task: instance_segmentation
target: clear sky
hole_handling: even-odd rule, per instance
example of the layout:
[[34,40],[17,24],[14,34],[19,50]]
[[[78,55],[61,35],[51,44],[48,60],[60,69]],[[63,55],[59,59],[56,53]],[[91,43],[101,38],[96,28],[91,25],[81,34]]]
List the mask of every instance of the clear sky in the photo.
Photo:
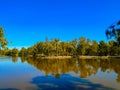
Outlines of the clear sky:
[[102,40],[106,40],[105,31],[106,28],[113,23],[117,22],[120,18],[120,0],[0,0],[0,26],[4,27],[5,35],[8,40],[14,42],[8,47],[21,47],[25,46],[26,47],[34,44],[39,41],[44,41],[46,37],[50,38],[60,38],[60,40],[65,41],[73,40],[74,38],[78,38],[82,36],[83,36],[90,39],[99,41]]

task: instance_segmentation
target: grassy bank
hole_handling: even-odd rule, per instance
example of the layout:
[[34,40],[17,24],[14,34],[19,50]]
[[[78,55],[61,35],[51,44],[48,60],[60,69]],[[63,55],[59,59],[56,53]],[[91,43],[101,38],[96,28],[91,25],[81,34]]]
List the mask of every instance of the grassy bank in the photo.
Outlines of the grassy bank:
[[47,56],[43,57],[40,58],[44,59],[71,59],[73,57],[71,56]]
[[[120,56],[42,56],[36,55],[38,56],[34,56],[37,58],[46,59],[69,59],[73,58],[84,59],[112,59],[113,58],[120,59]],[[34,57],[31,55],[27,56],[30,57]]]
[[110,57],[106,56],[78,56],[79,59],[108,59]]
[[37,56],[36,58],[49,59],[69,59],[73,58],[86,59],[108,59],[108,56],[73,56],[75,57],[71,56],[42,56],[44,57]]

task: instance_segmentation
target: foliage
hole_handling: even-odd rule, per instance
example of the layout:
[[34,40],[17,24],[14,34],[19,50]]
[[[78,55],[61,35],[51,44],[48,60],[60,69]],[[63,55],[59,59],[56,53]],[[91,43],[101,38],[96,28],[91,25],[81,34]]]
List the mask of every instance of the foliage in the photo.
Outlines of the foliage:
[[17,48],[13,48],[11,51],[11,55],[14,57],[17,57],[18,55],[18,49]]
[[80,39],[75,39],[71,41],[64,42],[57,38],[49,40],[48,37],[45,42],[39,42],[32,46],[27,49],[23,48],[20,50],[19,55],[22,56],[27,56],[31,55],[35,57],[38,56],[71,56],[84,55],[95,56],[99,55],[99,56],[116,55],[120,55],[120,50],[115,41],[111,41],[107,43],[103,41],[98,42],[94,40],[91,41],[90,39],[86,39],[85,37],[80,37]]
[[23,47],[22,48],[19,53],[19,56],[23,57],[27,56],[27,49]]
[[115,24],[110,25],[108,29],[106,31],[106,35],[108,39],[109,39],[113,37],[115,38],[118,44],[120,44],[120,21],[119,21]]
[[103,42],[105,41],[100,41],[99,45],[98,46],[98,54],[101,56],[105,56],[103,55],[107,56],[108,54],[108,47],[107,43]]
[[5,48],[7,44],[8,43],[6,38],[4,36],[4,32],[2,27],[0,27],[0,46],[1,48]]
[[22,57],[31,56],[35,57],[40,56],[40,57],[49,56],[77,56],[81,55],[94,56],[109,56],[107,55],[115,56],[120,55],[120,48],[117,43],[118,42],[112,41],[114,40],[107,42],[102,41],[98,42],[94,40],[87,39],[84,37],[80,37],[80,39],[75,39],[71,41],[64,42],[57,38],[50,40],[47,38],[48,39],[44,42],[38,42],[32,46],[28,48],[23,48],[25,47],[21,48],[21,50],[20,51],[15,48],[11,50],[10,50],[7,48],[3,50],[0,51],[1,56],[2,55],[13,56],[18,56],[18,55]]

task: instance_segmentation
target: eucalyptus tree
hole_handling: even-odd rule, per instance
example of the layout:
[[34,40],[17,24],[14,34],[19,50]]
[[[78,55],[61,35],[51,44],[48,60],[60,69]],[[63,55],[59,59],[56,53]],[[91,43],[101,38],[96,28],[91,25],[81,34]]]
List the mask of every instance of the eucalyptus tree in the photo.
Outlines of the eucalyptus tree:
[[45,53],[45,54],[49,56],[50,55],[52,55],[53,50],[53,46],[51,40],[50,42],[48,38],[46,38],[46,42],[44,43],[45,45],[44,49]]
[[60,43],[61,49],[60,51],[61,55],[65,56],[63,55],[67,55],[67,43],[66,42],[62,42]]
[[12,51],[12,55],[13,57],[17,57],[18,56],[18,52],[19,52],[17,48],[13,48]]
[[85,55],[89,55],[91,50],[91,40],[89,39],[86,40],[85,49]]
[[27,56],[27,49],[23,47],[22,47],[19,53],[19,56],[23,56],[21,57]]
[[57,57],[58,55],[59,46],[58,48],[59,45],[59,39],[57,38],[54,39],[55,46],[55,50]]
[[107,28],[106,33],[107,38],[110,39],[113,37],[115,38],[118,44],[120,44],[120,21],[119,21],[115,24],[113,24],[108,27],[110,28]]
[[100,41],[98,47],[98,55],[103,56],[107,56],[108,54],[108,47],[107,43],[103,42],[105,41]]
[[2,27],[0,27],[0,49],[5,48],[6,47],[8,42],[7,41],[7,40],[4,36],[4,31]]
[[92,42],[91,49],[91,55],[98,55],[98,45],[97,41],[93,40]]
[[32,46],[28,48],[27,49],[27,54],[29,55],[33,55],[34,47]]
[[72,50],[72,54],[75,55],[77,54],[77,51],[78,39],[75,39],[71,41]]
[[120,55],[120,49],[116,42],[112,40],[108,42],[109,51],[109,55],[113,56],[118,55]]
[[77,46],[77,51],[78,55],[85,55],[86,47],[86,38],[82,37],[81,36]]

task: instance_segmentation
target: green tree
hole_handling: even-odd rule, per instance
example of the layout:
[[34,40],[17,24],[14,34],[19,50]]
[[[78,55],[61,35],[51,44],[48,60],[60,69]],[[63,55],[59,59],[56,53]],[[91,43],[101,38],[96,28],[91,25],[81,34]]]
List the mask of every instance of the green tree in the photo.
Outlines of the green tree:
[[72,55],[76,55],[77,53],[77,49],[78,39],[75,39],[71,41],[72,51]]
[[59,45],[58,47],[59,43],[59,39],[57,38],[53,41],[55,41],[55,47],[57,57],[59,53]]
[[33,55],[33,53],[34,47],[32,46],[28,48],[27,51],[28,56],[29,55]]
[[118,44],[120,44],[120,21],[118,21],[117,24],[113,24],[109,26],[109,27],[106,31],[106,35],[108,39],[112,38],[113,36],[115,38]]
[[89,39],[87,39],[85,46],[85,55],[90,55],[91,47],[91,40]]
[[105,41],[100,41],[99,45],[98,46],[98,54],[101,56],[107,56],[108,54],[108,47],[107,43],[103,42]]
[[97,55],[98,53],[98,43],[94,40],[92,41],[91,50],[91,55]]
[[12,51],[12,55],[13,57],[17,57],[18,56],[18,52],[19,52],[17,48],[13,48]]
[[78,43],[77,50],[78,55],[85,55],[86,47],[86,38],[82,37],[81,37]]
[[3,48],[5,48],[6,47],[8,42],[7,41],[7,40],[4,36],[4,31],[2,27],[0,27],[0,49]]
[[66,42],[62,42],[60,43],[61,49],[61,53],[60,51],[61,55],[65,56],[63,55],[67,55],[67,43]]
[[21,57],[27,56],[27,49],[23,47],[22,48],[19,53],[19,56],[23,56]]
[[109,55],[114,56],[120,55],[120,48],[115,41],[112,40],[108,42],[109,50]]

